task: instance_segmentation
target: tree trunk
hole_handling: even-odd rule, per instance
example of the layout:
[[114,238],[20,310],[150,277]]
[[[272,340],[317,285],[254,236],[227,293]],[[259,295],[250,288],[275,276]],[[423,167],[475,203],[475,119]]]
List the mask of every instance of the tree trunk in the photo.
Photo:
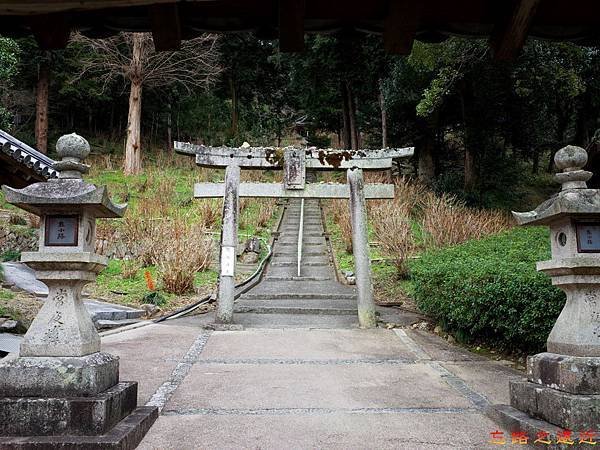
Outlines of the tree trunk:
[[49,64],[45,57],[40,62],[38,77],[36,92],[36,114],[35,131],[36,145],[38,150],[46,155],[47,152],[48,128],[48,106],[49,92],[50,70]]
[[461,112],[464,130],[464,184],[463,186],[465,191],[471,191],[476,187],[477,177],[475,159],[475,153],[472,147],[470,136],[466,110],[466,101],[465,97],[469,96],[471,92],[467,86],[463,86],[462,92],[460,99]]
[[173,146],[172,131],[172,106],[170,102],[169,102],[167,106],[168,111],[167,120],[167,146],[169,153],[173,153],[174,150]]
[[358,132],[357,128],[356,119],[356,101],[352,91],[350,83],[346,81],[346,87],[348,96],[349,112],[349,116],[350,134],[352,150],[358,150],[359,146]]
[[432,114],[425,122],[421,122],[421,137],[418,141],[416,150],[417,156],[417,174],[418,180],[427,185],[431,184],[435,177],[435,161],[434,154],[436,143],[437,113]]
[[141,107],[142,85],[140,82],[132,82],[131,87],[129,103],[127,138],[125,153],[125,160],[124,175],[135,175],[140,173],[142,168],[141,141]]
[[237,95],[234,78],[230,76],[230,85],[232,105],[231,117],[232,121],[231,124],[231,128],[232,136],[237,136],[238,128],[238,112],[237,99]]
[[342,107],[343,118],[342,139],[342,147],[345,149],[351,149],[351,134],[350,115],[350,111],[348,95],[345,83],[342,82],[341,85]]
[[387,113],[385,105],[385,100],[383,92],[383,81],[379,79],[379,90],[378,94],[379,98],[379,104],[381,112],[381,121],[382,143],[382,148],[384,149],[388,147],[387,124]]
[[142,90],[142,62],[143,38],[141,33],[134,33],[133,42],[131,70],[131,79],[128,119],[127,138],[125,152],[124,175],[135,175],[140,173],[142,168],[141,137],[141,112]]
[[537,174],[539,169],[539,160],[540,154],[539,147],[535,146],[533,150],[532,157],[532,172],[533,174]]

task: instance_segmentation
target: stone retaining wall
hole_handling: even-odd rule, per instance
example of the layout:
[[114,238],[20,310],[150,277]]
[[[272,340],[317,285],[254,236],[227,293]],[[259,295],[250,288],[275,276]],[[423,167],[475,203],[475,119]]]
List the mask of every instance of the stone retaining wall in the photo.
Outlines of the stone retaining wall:
[[38,247],[38,230],[23,226],[16,225],[0,224],[0,254],[10,251],[13,252],[36,251]]

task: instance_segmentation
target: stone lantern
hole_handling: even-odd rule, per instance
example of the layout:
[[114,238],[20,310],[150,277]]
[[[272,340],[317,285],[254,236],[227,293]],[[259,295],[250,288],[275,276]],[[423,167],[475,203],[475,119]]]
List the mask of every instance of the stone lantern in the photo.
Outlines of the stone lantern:
[[600,430],[600,190],[587,188],[586,182],[593,174],[582,169],[587,162],[587,152],[580,147],[568,146],[555,153],[555,164],[560,171],[555,177],[562,185],[562,190],[533,211],[525,213],[513,213],[520,225],[547,225],[550,229],[552,260],[537,263],[537,269],[549,275],[553,284],[565,292],[567,301],[547,340],[547,352],[528,357],[527,364],[527,380],[510,382],[511,407],[503,405],[495,408],[495,413],[508,428],[533,431],[545,430],[557,434],[562,428],[574,431]]
[[37,278],[48,285],[49,293],[47,299],[25,335],[18,355],[11,355],[0,361],[0,404],[0,446],[26,442],[51,448],[80,443],[88,448],[104,448],[108,441],[131,442],[131,433],[138,436],[137,443],[156,418],[156,408],[137,408],[137,382],[119,382],[119,358],[101,351],[100,338],[81,298],[82,289],[107,265],[107,258],[95,253],[96,219],[122,217],[127,206],[112,203],[105,187],[98,187],[83,180],[82,176],[90,167],[81,162],[89,153],[89,144],[83,137],[73,134],[61,137],[56,144],[57,153],[63,159],[52,166],[60,173],[59,178],[34,184],[22,189],[3,188],[7,202],[40,216],[39,251],[22,253],[21,260],[35,270]]

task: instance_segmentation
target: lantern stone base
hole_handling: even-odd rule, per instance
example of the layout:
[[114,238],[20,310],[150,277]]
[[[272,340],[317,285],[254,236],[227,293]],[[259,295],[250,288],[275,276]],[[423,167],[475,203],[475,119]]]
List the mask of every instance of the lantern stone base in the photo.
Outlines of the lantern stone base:
[[[557,444],[557,438],[565,429],[539,419],[531,417],[526,413],[519,410],[509,405],[493,405],[487,409],[486,414],[496,423],[509,432],[525,432],[532,447],[542,446],[546,450],[562,450],[575,448],[573,444]],[[546,442],[533,443],[541,432],[548,433],[547,437],[543,438]],[[510,434],[506,439],[510,444]],[[575,437],[574,442],[578,442]]]
[[97,395],[89,397],[6,397],[0,399],[0,436],[45,436],[66,435],[96,435],[106,433],[136,408],[137,404],[137,383],[131,382],[122,382]]
[[[549,433],[554,444],[550,445],[543,444],[545,448],[564,448],[556,444],[558,433],[570,429],[575,437],[580,432],[600,429],[600,358],[590,357],[577,357],[552,353],[541,353],[528,358],[527,366],[528,380],[512,381],[509,385],[511,405],[496,405],[488,409],[488,416],[510,431],[526,431],[531,439],[542,431]],[[564,449],[573,447],[565,444]]]
[[510,392],[511,406],[532,416],[554,424],[565,429],[582,431],[589,430],[596,430],[600,428],[600,395],[584,395],[572,394],[564,392],[527,381],[512,381],[510,385]]
[[102,392],[116,385],[119,380],[119,358],[106,353],[98,352],[82,357],[20,357],[10,355],[0,362],[0,392],[3,396],[12,397],[69,397],[92,396]]
[[158,408],[145,406],[138,408],[118,423],[107,433],[99,435],[75,435],[53,436],[0,437],[0,450],[72,450],[76,449],[95,450],[126,450],[135,449],[158,417]]
[[527,377],[530,382],[544,386],[573,394],[586,394],[593,395],[600,394],[600,357],[578,357],[546,352],[528,357],[527,366]]
[[137,408],[137,382],[119,382],[119,361],[117,357],[100,352],[81,357],[27,357],[9,356],[0,363],[0,422],[0,450],[9,449],[134,449],[157,418],[158,413],[155,407]]

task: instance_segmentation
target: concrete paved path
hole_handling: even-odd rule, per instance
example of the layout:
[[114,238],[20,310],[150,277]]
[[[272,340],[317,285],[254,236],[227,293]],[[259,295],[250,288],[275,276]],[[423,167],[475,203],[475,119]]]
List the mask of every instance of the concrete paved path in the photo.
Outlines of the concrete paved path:
[[451,345],[435,335],[411,329],[386,329],[364,330],[353,328],[252,328],[241,331],[204,331],[199,326],[209,318],[203,316],[176,320],[108,336],[103,339],[103,349],[121,357],[121,380],[138,380],[140,404],[148,402],[162,408],[161,416],[141,444],[141,449],[305,448],[376,449],[389,448],[498,448],[490,443],[490,433],[499,428],[483,414],[489,403],[508,403],[508,379],[523,377],[520,373]]

